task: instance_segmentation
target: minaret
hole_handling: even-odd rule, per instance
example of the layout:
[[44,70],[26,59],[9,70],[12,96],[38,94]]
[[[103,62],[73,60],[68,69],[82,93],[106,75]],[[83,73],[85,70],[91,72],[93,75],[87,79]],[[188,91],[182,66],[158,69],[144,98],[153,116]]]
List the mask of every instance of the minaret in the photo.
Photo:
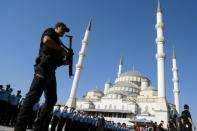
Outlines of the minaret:
[[180,100],[179,97],[180,93],[179,86],[178,71],[177,65],[176,58],[175,50],[173,48],[173,52],[172,65],[173,79],[174,88],[173,93],[174,91],[174,102],[177,112],[180,113],[179,111],[180,107],[179,109]]
[[121,57],[119,65],[118,73],[117,75],[119,78],[122,73],[123,60],[123,57]]
[[76,93],[77,89],[80,76],[81,71],[83,67],[82,67],[86,51],[87,45],[88,45],[88,41],[90,33],[91,28],[92,18],[91,18],[88,25],[83,39],[82,42],[81,51],[80,49],[78,63],[76,65],[76,69],[73,81],[71,90],[70,95],[67,102],[67,106],[70,107],[76,107]]
[[155,26],[155,27],[157,31],[157,36],[156,40],[157,48],[157,52],[156,56],[157,62],[157,71],[158,83],[157,87],[158,85],[158,97],[164,98],[166,97],[165,90],[165,59],[164,46],[164,42],[163,29],[164,25],[163,21],[161,8],[160,4],[160,0],[158,0],[157,15],[156,13],[157,18],[157,22]]

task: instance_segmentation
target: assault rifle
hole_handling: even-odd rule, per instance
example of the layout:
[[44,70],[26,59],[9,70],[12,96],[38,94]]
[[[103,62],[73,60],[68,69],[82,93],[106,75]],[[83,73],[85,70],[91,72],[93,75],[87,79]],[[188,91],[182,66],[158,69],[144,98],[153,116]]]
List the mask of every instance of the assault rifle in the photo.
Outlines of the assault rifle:
[[67,59],[69,62],[69,77],[71,78],[72,75],[73,77],[73,57],[74,53],[72,47],[72,38],[73,36],[68,35],[64,35],[69,38],[69,48],[67,47],[62,43],[61,44],[62,47],[66,49],[68,54],[67,55]]

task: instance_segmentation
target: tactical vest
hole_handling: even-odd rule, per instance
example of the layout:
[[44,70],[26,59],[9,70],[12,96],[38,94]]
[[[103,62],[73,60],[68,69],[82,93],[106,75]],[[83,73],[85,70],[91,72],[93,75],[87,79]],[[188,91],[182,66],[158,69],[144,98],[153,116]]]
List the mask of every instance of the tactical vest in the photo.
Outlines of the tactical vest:
[[50,28],[46,30],[43,34],[41,40],[39,53],[38,57],[37,57],[35,62],[35,66],[39,68],[42,68],[50,70],[54,70],[58,67],[62,65],[63,65],[63,57],[62,57],[60,52],[56,50],[46,46],[42,41],[43,37],[46,35],[47,35],[57,43],[60,43],[61,42],[57,34],[54,30],[55,29]]

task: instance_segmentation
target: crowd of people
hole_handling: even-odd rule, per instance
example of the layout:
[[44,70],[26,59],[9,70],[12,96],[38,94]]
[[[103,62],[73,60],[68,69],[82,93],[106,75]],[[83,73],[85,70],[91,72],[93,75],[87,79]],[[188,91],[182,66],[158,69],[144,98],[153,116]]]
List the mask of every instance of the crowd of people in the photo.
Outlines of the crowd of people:
[[151,126],[147,127],[149,126],[144,126],[138,125],[136,122],[134,125],[134,131],[192,131],[196,130],[196,127],[192,119],[191,115],[189,111],[189,107],[186,103],[184,106],[184,111],[182,111],[182,112],[179,116],[176,114],[174,114],[173,118],[170,119],[167,124],[167,128],[164,128],[164,122],[162,119],[161,121],[158,125],[157,122],[149,124]]
[[69,111],[67,106],[63,106],[63,108],[62,109],[60,105],[57,105],[55,109],[54,107],[51,123],[51,131],[55,131],[55,129],[58,131],[62,131],[63,127],[64,129],[64,131],[75,131],[79,130],[90,131],[115,131],[113,130],[127,131],[129,130],[124,122],[122,125],[121,123],[115,123],[111,121],[106,121],[102,114],[98,115],[95,116],[95,115],[88,114],[82,111],[76,110],[73,108],[72,107]]
[[[53,112],[51,112],[50,120],[48,121],[50,126],[49,126],[51,131],[56,131],[54,130],[60,131],[64,130],[65,131],[72,131],[81,130],[94,131],[96,130],[101,131],[105,130],[109,131],[116,130],[120,130],[124,131],[128,130],[125,123],[121,124],[122,123],[115,123],[111,121],[106,121],[102,115],[94,116],[81,111],[76,110],[73,108],[68,109],[68,108],[69,107],[65,106],[56,105],[54,108]],[[16,94],[12,94],[13,90],[10,84],[6,85],[7,86],[0,85],[0,125],[12,127],[14,127],[16,123],[16,119],[24,100],[21,95],[21,91],[17,90]],[[39,113],[42,108],[43,103],[41,103],[41,105],[39,102],[35,103],[30,113],[28,113],[32,115],[28,121],[27,129],[33,129],[34,123],[35,120]]]
[[[102,114],[97,115],[89,114],[79,110],[77,110],[73,108],[68,108],[65,104],[64,106],[58,105],[56,105],[51,113],[50,119],[48,120],[50,131],[75,131],[79,130],[88,131],[140,131],[191,131],[195,130],[195,126],[192,120],[192,119],[191,115],[189,111],[189,107],[186,103],[184,106],[184,110],[181,114],[180,116],[174,115],[174,116],[167,124],[167,128],[168,129],[164,128],[164,121],[161,121],[159,124],[151,122],[152,123],[140,125],[139,123],[134,123],[134,125],[129,127],[124,123],[115,123],[112,121],[107,121],[102,115]],[[0,85],[0,125],[9,126],[15,127],[16,118],[21,106],[22,106],[24,98],[22,98],[20,90],[16,90],[16,94],[12,94],[13,90],[10,84],[9,84],[4,87],[3,85]],[[40,104],[38,101],[33,107],[30,114],[31,114],[27,127],[29,129],[33,129],[34,123],[38,114],[39,114],[43,104]]]
[[13,126],[14,126],[17,115],[22,103],[21,103],[22,101],[21,96],[22,98],[21,94],[21,91],[19,90],[17,90],[16,94],[12,94],[13,90],[14,89],[12,89],[10,84],[9,84],[4,87],[3,85],[0,85],[0,125]]

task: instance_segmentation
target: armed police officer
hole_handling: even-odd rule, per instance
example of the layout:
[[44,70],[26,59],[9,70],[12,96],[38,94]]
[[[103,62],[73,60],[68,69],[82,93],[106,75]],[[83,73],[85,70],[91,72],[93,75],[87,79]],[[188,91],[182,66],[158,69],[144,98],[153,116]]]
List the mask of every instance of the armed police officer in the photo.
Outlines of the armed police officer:
[[192,118],[189,110],[189,106],[186,104],[184,106],[184,111],[182,111],[182,116],[181,114],[182,119],[181,119],[183,126],[182,130],[185,131],[192,131],[194,130],[192,129],[193,127],[195,131],[195,126],[192,120]]
[[68,50],[65,50],[65,48],[61,46],[62,44],[60,37],[64,36],[65,32],[69,32],[69,28],[63,23],[62,22],[58,22],[55,26],[54,28],[49,28],[45,30],[41,38],[41,40],[39,54],[36,60],[35,66],[35,72],[33,80],[30,89],[25,98],[16,122],[15,131],[25,131],[26,129],[28,120],[30,115],[29,113],[32,109],[34,104],[39,101],[40,98],[44,90],[45,98],[45,102],[40,112],[35,121],[34,126],[34,131],[48,131],[48,126],[51,118],[50,115],[57,100],[56,85],[56,81],[55,72],[56,68],[62,65],[69,65],[70,62],[68,58]]

